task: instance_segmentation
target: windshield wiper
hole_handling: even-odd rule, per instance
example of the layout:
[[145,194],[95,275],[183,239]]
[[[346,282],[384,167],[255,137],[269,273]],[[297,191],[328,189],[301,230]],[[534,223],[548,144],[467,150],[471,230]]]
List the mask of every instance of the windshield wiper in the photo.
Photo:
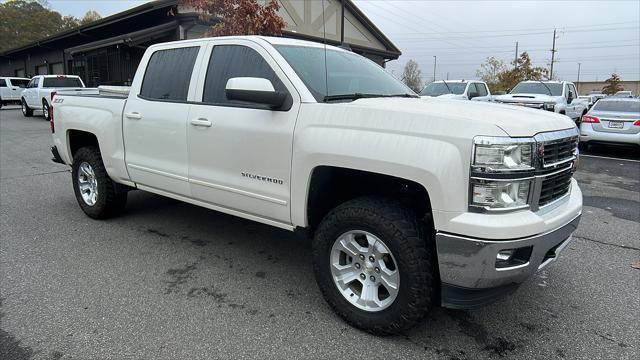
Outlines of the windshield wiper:
[[552,96],[553,96],[551,89],[542,81],[540,80],[537,81],[540,82],[547,90],[549,95]]
[[451,89],[446,82],[447,81],[442,81],[443,83],[447,88],[450,94],[454,94],[453,93]]
[[328,95],[323,98],[323,102],[326,102],[338,100],[355,100],[363,98],[368,98],[389,97],[418,97],[417,95],[409,94],[410,93],[398,94],[386,95],[382,94],[362,93],[352,93],[350,94],[346,94]]

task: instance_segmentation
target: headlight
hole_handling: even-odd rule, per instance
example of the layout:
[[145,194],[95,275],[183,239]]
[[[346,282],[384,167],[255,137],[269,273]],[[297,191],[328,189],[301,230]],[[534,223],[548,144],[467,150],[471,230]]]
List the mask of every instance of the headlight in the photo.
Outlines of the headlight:
[[471,191],[471,206],[479,207],[491,210],[510,210],[527,207],[531,182],[530,180],[504,181],[478,180],[473,180]]
[[544,105],[544,109],[550,111],[554,111],[555,109],[555,103],[551,102],[545,102]]
[[474,138],[475,147],[474,150],[474,156],[472,164],[472,170],[480,172],[497,172],[508,171],[533,170],[533,161],[532,152],[534,143],[533,139],[521,139],[493,137],[485,137],[481,136]]

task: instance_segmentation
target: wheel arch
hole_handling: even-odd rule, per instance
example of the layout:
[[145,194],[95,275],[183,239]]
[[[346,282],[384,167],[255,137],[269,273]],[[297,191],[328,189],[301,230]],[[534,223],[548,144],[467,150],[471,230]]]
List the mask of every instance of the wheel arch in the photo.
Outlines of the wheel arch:
[[74,129],[68,129],[66,133],[67,145],[68,149],[68,153],[70,161],[73,162],[73,158],[75,154],[80,148],[90,146],[94,146],[100,149],[99,141],[96,135],[91,132],[82,130]]
[[432,206],[431,197],[428,190],[421,184],[414,180],[371,171],[333,166],[322,165],[314,168],[310,174],[305,209],[306,224],[310,230],[315,229],[323,218],[330,210],[343,203],[356,198],[364,196],[381,195],[400,199],[423,217],[430,217]]

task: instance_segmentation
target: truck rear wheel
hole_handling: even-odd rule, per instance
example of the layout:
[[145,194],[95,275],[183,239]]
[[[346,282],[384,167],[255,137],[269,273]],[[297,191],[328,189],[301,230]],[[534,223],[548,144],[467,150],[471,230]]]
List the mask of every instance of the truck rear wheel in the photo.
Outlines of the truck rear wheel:
[[43,102],[42,109],[45,120],[49,121],[50,119],[50,109],[49,105],[45,99],[43,99]]
[[78,202],[85,214],[94,219],[102,219],[112,217],[119,214],[123,211],[126,204],[127,196],[127,192],[117,192],[115,183],[109,177],[102,161],[101,155],[97,147],[84,147],[77,150],[74,156],[72,168],[72,176],[74,192]]
[[332,210],[321,222],[313,240],[313,264],[316,280],[325,299],[337,314],[350,324],[365,331],[379,335],[394,334],[412,327],[424,319],[431,307],[436,290],[435,255],[429,248],[420,222],[415,212],[394,200],[377,197],[364,197],[349,201]]
[[23,115],[26,117],[32,117],[33,115],[33,109],[29,108],[29,107],[24,99],[24,97],[21,101],[21,106]]

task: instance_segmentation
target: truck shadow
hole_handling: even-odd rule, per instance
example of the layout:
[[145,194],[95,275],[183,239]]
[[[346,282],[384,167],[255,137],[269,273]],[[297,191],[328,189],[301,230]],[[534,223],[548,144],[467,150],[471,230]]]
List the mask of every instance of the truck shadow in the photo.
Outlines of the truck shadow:
[[[537,288],[521,289],[506,299],[478,310],[466,311],[434,308],[423,323],[401,335],[386,337],[376,337],[348,326],[331,311],[316,286],[311,264],[310,241],[294,233],[140,191],[131,192],[125,216],[112,220],[128,227],[137,227],[142,234],[141,238],[172,245],[172,252],[190,254],[193,260],[181,267],[168,269],[166,287],[161,291],[172,296],[202,297],[211,301],[212,306],[225,306],[253,316],[266,316],[265,321],[277,322],[279,313],[284,307],[290,312],[289,316],[300,316],[302,321],[319,321],[332,323],[337,331],[373,341],[383,346],[393,343],[402,343],[425,354],[447,359],[504,358],[515,357],[528,344],[533,344],[549,331],[549,320],[558,317],[553,310],[530,303],[528,292]],[[217,273],[237,272],[236,276],[244,276],[248,283],[265,282],[272,293],[246,293],[241,302],[235,300],[225,284],[210,287],[193,285],[193,279],[206,267],[214,267]],[[549,358],[564,358],[564,349],[545,349]],[[522,315],[518,309],[523,306],[537,308],[534,314]],[[256,297],[267,297],[261,308],[255,304],[260,302]]]

